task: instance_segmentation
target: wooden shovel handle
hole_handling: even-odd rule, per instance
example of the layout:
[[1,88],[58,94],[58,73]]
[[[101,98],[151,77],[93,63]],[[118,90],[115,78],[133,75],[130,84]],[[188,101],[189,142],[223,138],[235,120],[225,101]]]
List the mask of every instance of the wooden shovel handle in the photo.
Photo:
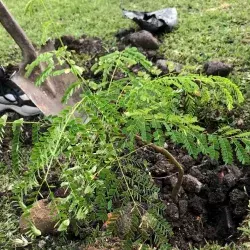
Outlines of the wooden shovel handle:
[[11,36],[22,51],[23,60],[21,65],[20,66],[20,71],[24,71],[26,66],[37,58],[37,54],[34,47],[27,36],[23,30],[10,13],[2,1],[0,1],[0,22],[6,30]]

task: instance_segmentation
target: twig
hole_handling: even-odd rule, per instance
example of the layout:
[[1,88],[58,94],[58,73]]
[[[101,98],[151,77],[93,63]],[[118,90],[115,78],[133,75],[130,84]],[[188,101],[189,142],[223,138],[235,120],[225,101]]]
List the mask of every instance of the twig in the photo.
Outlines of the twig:
[[152,177],[153,179],[157,179],[157,180],[171,178],[173,175],[174,177],[177,173],[178,172],[171,174],[171,175],[159,177]]
[[141,137],[137,135],[135,138],[136,140],[144,145],[146,144],[152,148],[157,152],[160,153],[166,157],[169,161],[171,163],[177,167],[178,171],[178,178],[177,182],[172,191],[172,198],[174,201],[175,202],[177,201],[177,197],[181,187],[183,180],[184,170],[182,166],[176,159],[169,151],[162,147],[160,147],[152,143],[148,144],[147,142],[143,141]]

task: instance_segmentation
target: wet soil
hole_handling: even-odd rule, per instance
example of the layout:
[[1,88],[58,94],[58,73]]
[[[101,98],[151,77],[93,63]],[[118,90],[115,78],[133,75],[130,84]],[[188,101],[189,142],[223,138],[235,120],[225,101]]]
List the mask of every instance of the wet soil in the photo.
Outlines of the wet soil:
[[171,196],[172,189],[177,179],[177,169],[172,165],[160,154],[153,152],[152,149],[141,149],[137,154],[138,160],[147,159],[149,169],[156,183],[161,188],[161,198],[167,206],[165,217],[172,227],[175,235],[169,240],[171,244],[178,247],[183,250],[190,249],[190,245],[197,247],[204,245],[206,241],[212,242],[217,241],[223,245],[233,241],[237,241],[238,235],[237,228],[247,214],[248,205],[250,190],[250,171],[242,167],[238,167],[234,165],[220,165],[219,162],[214,162],[204,156],[197,160],[192,159],[185,151],[177,147],[169,146],[168,150],[174,155],[183,166],[185,170],[184,181],[178,199],[177,203],[173,202]]

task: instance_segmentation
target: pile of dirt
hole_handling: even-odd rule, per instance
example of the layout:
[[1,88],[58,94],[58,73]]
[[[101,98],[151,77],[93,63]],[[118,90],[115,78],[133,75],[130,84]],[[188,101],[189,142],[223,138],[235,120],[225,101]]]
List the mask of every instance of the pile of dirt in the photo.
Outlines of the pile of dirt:
[[63,36],[59,39],[56,39],[55,44],[55,48],[57,49],[63,45],[68,47],[67,48],[68,50],[72,50],[76,52],[78,54],[87,54],[93,56],[99,56],[104,54],[105,53],[105,49],[104,49],[102,40],[98,38],[94,37],[92,38],[85,35],[83,35],[79,38],[78,39],[72,36],[67,35],[69,36]]
[[150,149],[140,149],[136,156],[139,161],[147,160],[149,169],[156,183],[160,187],[161,193],[161,198],[166,205],[166,211],[165,216],[167,220],[171,225],[173,229],[174,235],[170,240],[171,245],[178,247],[183,250],[189,249],[190,244],[194,247],[199,247],[205,244],[205,241],[216,241],[222,244],[228,243],[237,239],[238,235],[237,228],[247,214],[248,205],[250,190],[250,171],[237,166],[227,165],[222,165],[205,157],[195,160],[188,156],[186,152],[179,148],[170,147],[169,150],[183,166],[185,170],[185,174],[183,184],[178,199],[177,203],[173,202],[171,196],[172,189],[176,182],[177,178],[177,169],[172,165],[160,154],[155,153]]

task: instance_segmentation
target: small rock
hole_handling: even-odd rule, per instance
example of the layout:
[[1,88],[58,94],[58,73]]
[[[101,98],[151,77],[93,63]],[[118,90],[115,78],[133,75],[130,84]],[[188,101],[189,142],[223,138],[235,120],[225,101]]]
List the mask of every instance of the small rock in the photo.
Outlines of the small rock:
[[184,175],[183,179],[183,183],[182,185],[184,190],[191,193],[199,193],[202,187],[202,183],[196,178],[188,174],[189,175]]
[[244,124],[244,120],[240,118],[241,119],[238,119],[236,123],[238,125],[236,126],[242,127]]
[[242,176],[242,171],[236,166],[232,165],[228,165],[226,166],[228,173],[232,173],[235,177],[237,180]]
[[157,55],[157,52],[154,50],[149,50],[148,49],[147,54],[148,59],[155,59]]
[[184,156],[180,157],[179,161],[181,162],[185,169],[186,172],[188,170],[195,165],[195,160],[190,156],[185,154],[186,155],[182,155]]
[[236,204],[235,209],[233,211],[234,216],[237,217],[241,217],[246,215],[247,213],[247,205],[245,206],[242,205],[244,204]]
[[156,66],[161,70],[163,74],[168,74],[169,72],[169,70],[167,64],[167,60],[162,59],[158,59],[156,62]]
[[63,187],[59,187],[54,193],[54,196],[57,198],[66,198],[70,193],[70,189],[68,188]]
[[168,205],[169,202],[172,202],[172,197],[170,193],[168,192],[163,192],[165,193],[161,194],[161,198],[164,202],[164,203]]
[[143,30],[138,32],[137,32],[128,35],[128,39],[133,45],[137,47],[141,47],[144,49],[146,49],[155,50],[159,48],[159,42],[150,32]]
[[57,219],[58,213],[54,206],[45,199],[43,199],[34,203],[31,209],[30,208],[30,212],[29,216],[24,216],[24,213],[21,217],[19,222],[19,226],[21,233],[25,233],[29,230],[30,226],[29,228],[30,221],[34,224],[36,228],[40,230],[42,235],[46,234],[55,233],[55,226],[57,222]]
[[164,161],[158,160],[160,161],[157,161],[155,165],[152,167],[150,169],[151,174],[155,177],[160,177],[167,176],[173,172],[175,168],[175,166],[174,165],[167,162],[168,161]]
[[173,203],[169,203],[171,204],[167,205],[166,210],[166,215],[172,219],[173,220],[178,220],[179,218],[179,212],[178,207]]
[[231,189],[235,184],[236,186],[237,181],[238,181],[242,174],[241,170],[236,166],[228,165],[224,165],[226,166],[220,166],[218,169],[218,174],[219,182],[224,184],[223,185],[225,190]]
[[203,176],[201,172],[198,167],[199,166],[193,166],[190,170],[189,172],[191,176],[192,175],[194,177],[195,177],[200,181],[204,180],[203,179]]
[[204,69],[205,73],[209,76],[209,75],[220,76],[225,77],[229,75],[229,74],[232,70],[232,66],[230,65],[228,65],[222,62],[216,61],[210,61],[212,62],[208,62],[204,65]]
[[166,63],[169,71],[170,73],[174,73],[177,74],[181,73],[182,67],[182,65],[178,63],[171,61],[167,61]]
[[155,179],[154,181],[155,185],[159,187],[161,190],[163,186],[163,184],[162,180],[158,179]]
[[[142,69],[139,65],[135,65],[135,66],[131,68],[132,72],[136,74],[138,74],[139,71],[142,71]],[[125,76],[124,75],[124,77],[125,77]]]
[[183,67],[184,66],[178,63],[177,64],[176,62],[175,67],[174,73],[179,74],[181,73]]
[[131,228],[132,224],[132,218],[133,220],[132,211],[133,205],[132,203],[128,203],[124,208],[122,215],[121,215],[117,221],[118,228],[117,229],[117,233],[120,239],[124,239],[125,236],[126,238],[126,232]]
[[165,59],[158,59],[156,62],[156,66],[161,70],[163,75],[166,74],[171,73],[180,74],[182,69],[182,65],[181,64],[170,61],[168,61]]
[[201,243],[204,238],[202,234],[198,234],[196,235],[192,235],[192,237],[191,237],[194,242]]
[[[163,189],[163,193],[168,193],[169,191],[169,186],[168,188],[169,184],[171,187],[171,191],[174,188],[178,180],[178,178],[174,175],[170,175],[168,179],[167,177],[164,181],[164,184],[168,186],[165,186]],[[184,193],[184,191],[183,187],[181,187],[179,193],[181,195],[185,194]]]

